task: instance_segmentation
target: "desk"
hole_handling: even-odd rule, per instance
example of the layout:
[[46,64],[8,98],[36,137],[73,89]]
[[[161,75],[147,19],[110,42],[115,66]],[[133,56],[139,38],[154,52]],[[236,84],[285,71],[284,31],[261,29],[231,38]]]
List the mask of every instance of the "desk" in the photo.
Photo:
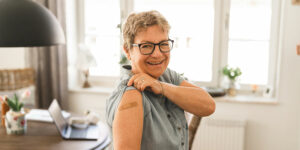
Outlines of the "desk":
[[100,131],[103,136],[99,137],[98,141],[93,141],[71,140],[63,140],[55,126],[54,123],[46,123],[42,122],[28,121],[27,124],[27,133],[23,135],[7,135],[6,132],[5,127],[1,126],[0,129],[0,149],[3,150],[85,150],[90,148],[94,146],[98,143],[106,139],[109,133],[108,129],[103,123],[99,123]]

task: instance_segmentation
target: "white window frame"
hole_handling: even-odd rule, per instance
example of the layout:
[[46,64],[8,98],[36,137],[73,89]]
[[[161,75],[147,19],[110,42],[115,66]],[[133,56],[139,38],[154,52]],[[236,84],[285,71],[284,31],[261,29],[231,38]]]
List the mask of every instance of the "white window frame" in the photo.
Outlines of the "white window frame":
[[[220,87],[220,85],[222,78],[221,68],[227,64],[228,45],[229,37],[228,39],[229,27],[229,20],[230,4],[230,0],[214,0],[215,13],[213,51],[212,74],[212,82],[206,82],[194,81],[194,83],[199,86],[207,86]],[[281,10],[280,5],[281,7],[282,0],[272,0],[272,11],[270,39],[269,58],[269,68],[268,85],[272,86],[275,91],[278,68],[278,64],[276,63],[278,59],[279,47],[279,37],[281,14],[280,15]],[[76,0],[77,20],[77,28],[78,34],[77,43],[82,43],[84,40],[84,0]],[[119,77],[95,76],[91,76],[89,79],[93,84],[103,86],[112,86],[116,80],[117,81]],[[120,0],[121,23],[125,20],[129,13],[134,10],[134,0]],[[239,90],[246,93],[250,93],[252,87],[248,84],[241,84],[241,89]],[[264,89],[266,85],[258,85],[260,90]],[[122,52],[122,46],[120,50]],[[83,79],[79,79],[80,81]]]
[[[228,54],[229,34],[229,26],[230,4],[230,0],[215,0],[215,6],[216,12],[215,19],[216,17],[215,23],[218,24],[218,20],[220,22],[219,26],[215,28],[215,32],[219,32],[221,34],[217,35],[215,34],[214,42],[215,42],[214,46],[217,47],[216,45],[220,44],[220,47],[216,49],[214,47],[214,55],[213,59],[217,64],[213,65],[214,69],[213,75],[213,79],[217,78],[217,85],[219,88],[222,79],[222,75],[220,71],[222,67],[227,65]],[[272,11],[271,26],[270,37],[269,58],[270,56],[269,63],[268,80],[267,85],[262,85],[258,85],[258,92],[262,92],[268,86],[272,86],[275,94],[278,64],[276,63],[278,59],[279,47],[279,33],[281,16],[280,14],[281,10],[280,5],[282,0],[272,0]],[[241,84],[241,89],[239,90],[241,93],[250,94],[251,92],[251,84]]]

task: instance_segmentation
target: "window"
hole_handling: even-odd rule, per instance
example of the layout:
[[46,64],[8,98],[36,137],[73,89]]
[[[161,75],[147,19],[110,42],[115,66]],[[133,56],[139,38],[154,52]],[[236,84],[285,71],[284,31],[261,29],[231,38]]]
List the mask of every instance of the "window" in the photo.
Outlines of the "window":
[[78,21],[84,30],[77,34],[83,39],[81,41],[93,47],[92,52],[97,60],[98,66],[91,69],[91,76],[118,76],[120,73],[119,68],[119,64],[121,49],[120,42],[122,37],[118,27],[131,11],[135,11],[158,10],[165,16],[171,25],[170,38],[175,40],[175,45],[172,51],[169,67],[175,70],[179,73],[183,73],[189,79],[202,86],[221,86],[222,78],[221,70],[226,65],[234,67],[239,67],[243,73],[240,80],[243,89],[250,89],[250,84],[255,84],[261,87],[268,86],[274,86],[277,50],[277,46],[279,23],[279,1],[261,0],[171,0],[83,0],[84,5],[78,5],[78,9],[83,11],[84,17]]
[[243,71],[243,76],[241,76],[241,83],[252,84],[257,84],[264,85],[268,84],[268,79],[269,57],[270,53],[269,48],[270,42],[271,20],[271,13],[272,15],[271,6],[271,0],[232,0],[230,4],[229,30],[228,45],[228,64],[231,66],[235,66],[240,67]]
[[97,67],[90,67],[90,74],[93,76],[119,76],[120,72],[119,64],[118,63],[120,59],[120,29],[117,27],[120,22],[120,9],[118,0],[84,0],[84,24],[83,37],[82,42],[91,47],[91,51],[96,59],[97,63]]

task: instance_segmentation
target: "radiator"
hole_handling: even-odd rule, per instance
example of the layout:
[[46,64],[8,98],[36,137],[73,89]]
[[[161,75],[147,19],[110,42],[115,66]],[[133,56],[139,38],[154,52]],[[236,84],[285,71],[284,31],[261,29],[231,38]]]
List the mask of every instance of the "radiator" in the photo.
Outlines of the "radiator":
[[198,130],[195,137],[193,144],[192,150],[243,150],[244,148],[245,129],[246,125],[246,120],[244,119],[232,119],[210,118],[203,118],[201,122]]

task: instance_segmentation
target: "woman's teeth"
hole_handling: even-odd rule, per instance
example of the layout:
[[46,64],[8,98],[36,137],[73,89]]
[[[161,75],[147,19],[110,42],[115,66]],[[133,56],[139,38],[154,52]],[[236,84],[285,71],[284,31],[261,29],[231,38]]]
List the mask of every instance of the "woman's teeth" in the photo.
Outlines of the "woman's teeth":
[[159,61],[161,62],[147,62],[148,64],[153,65],[157,65],[162,63],[164,61]]

